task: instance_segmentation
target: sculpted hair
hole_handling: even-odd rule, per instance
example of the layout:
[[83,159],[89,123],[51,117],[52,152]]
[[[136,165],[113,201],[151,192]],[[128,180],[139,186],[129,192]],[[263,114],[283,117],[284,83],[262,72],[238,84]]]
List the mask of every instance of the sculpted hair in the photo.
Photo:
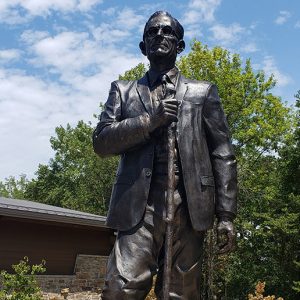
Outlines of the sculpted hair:
[[154,18],[161,15],[166,16],[167,16],[172,19],[175,24],[175,30],[176,34],[180,41],[181,40],[182,40],[184,36],[184,31],[183,27],[176,18],[175,18],[169,13],[165,11],[156,11],[156,12],[152,14],[146,23],[144,28],[143,39],[144,39],[145,34],[148,23]]

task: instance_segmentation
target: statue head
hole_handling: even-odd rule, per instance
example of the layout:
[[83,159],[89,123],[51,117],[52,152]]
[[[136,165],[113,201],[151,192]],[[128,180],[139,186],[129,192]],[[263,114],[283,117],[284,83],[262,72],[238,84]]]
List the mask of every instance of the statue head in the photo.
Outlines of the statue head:
[[181,53],[185,49],[185,44],[183,40],[184,33],[184,29],[177,19],[171,16],[168,12],[162,11],[158,11],[151,15],[144,28],[143,40],[140,44],[140,48],[143,54],[149,58],[150,64],[164,64],[168,65],[172,64],[174,65],[176,60],[177,54]]

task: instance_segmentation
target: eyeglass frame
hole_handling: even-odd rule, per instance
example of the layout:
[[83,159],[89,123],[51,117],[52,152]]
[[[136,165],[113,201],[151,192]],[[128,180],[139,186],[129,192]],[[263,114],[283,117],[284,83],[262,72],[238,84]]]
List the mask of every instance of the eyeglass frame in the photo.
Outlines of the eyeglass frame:
[[[156,36],[161,30],[161,34],[164,36],[175,37],[179,40],[179,39],[178,35],[177,35],[175,30],[169,25],[160,25],[156,26],[152,26],[148,28],[145,32],[145,37],[149,37],[152,38]],[[164,28],[168,28],[170,29],[170,33],[164,33]],[[149,30],[151,29],[155,29],[156,31],[155,33],[151,34],[149,34]]]

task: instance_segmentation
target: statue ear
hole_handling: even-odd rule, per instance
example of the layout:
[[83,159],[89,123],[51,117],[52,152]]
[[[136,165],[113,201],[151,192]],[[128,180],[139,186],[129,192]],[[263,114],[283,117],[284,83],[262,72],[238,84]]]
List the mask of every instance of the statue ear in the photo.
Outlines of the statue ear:
[[177,44],[177,52],[178,54],[182,52],[185,48],[185,44],[184,40],[180,40]]
[[139,43],[139,47],[142,53],[142,54],[146,56],[146,52],[145,45],[144,41],[142,41]]

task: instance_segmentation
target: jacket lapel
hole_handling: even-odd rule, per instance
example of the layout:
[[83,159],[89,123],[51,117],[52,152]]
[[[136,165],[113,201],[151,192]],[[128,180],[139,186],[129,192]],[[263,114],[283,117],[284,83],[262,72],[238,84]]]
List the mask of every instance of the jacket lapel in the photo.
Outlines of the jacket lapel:
[[179,136],[182,132],[183,127],[182,124],[183,119],[182,114],[182,102],[188,87],[188,82],[186,78],[179,73],[179,76],[177,84],[176,93],[176,98],[179,103],[178,114],[178,120],[176,132],[176,137],[178,141]]
[[[141,101],[145,109],[148,114],[153,114],[153,109],[151,99],[147,74],[145,74],[142,78],[137,81],[137,91]],[[179,77],[177,82],[176,91],[176,96],[177,101],[181,104],[182,102],[187,89],[187,79],[179,73],[178,75]]]
[[152,110],[152,106],[151,99],[147,74],[145,74],[142,78],[137,81],[137,91],[141,101],[147,113],[151,115],[153,113]]
[[180,73],[177,75],[179,76],[176,89],[176,99],[179,103],[180,104],[182,103],[184,96],[187,90],[187,79]]

